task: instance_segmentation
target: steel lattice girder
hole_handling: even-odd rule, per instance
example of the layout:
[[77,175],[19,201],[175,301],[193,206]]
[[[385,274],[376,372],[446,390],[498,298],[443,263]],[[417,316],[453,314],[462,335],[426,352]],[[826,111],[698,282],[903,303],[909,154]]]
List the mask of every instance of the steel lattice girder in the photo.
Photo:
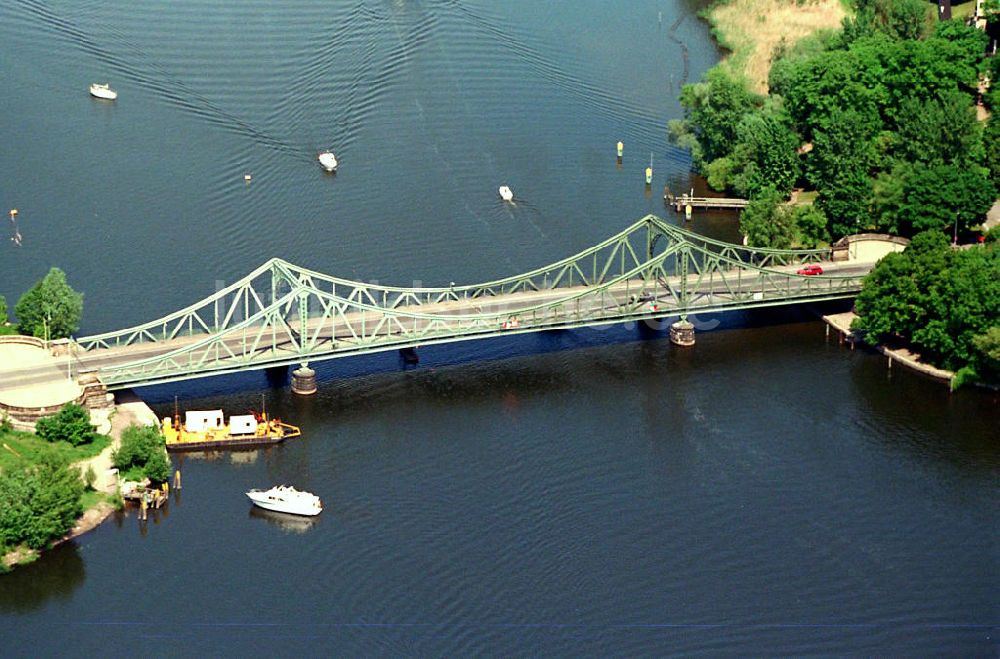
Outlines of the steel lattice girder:
[[[239,370],[411,346],[557,328],[581,327],[682,314],[851,297],[860,287],[861,276],[811,278],[765,268],[753,261],[811,261],[824,251],[755,250],[701,238],[649,216],[610,239],[571,258],[519,276],[472,286],[440,288],[396,288],[338,279],[273,259],[231,286],[197,304],[152,323],[119,332],[80,339],[79,344],[89,350],[153,341],[158,335],[165,352],[97,371],[108,386],[161,382]],[[203,316],[212,309],[213,332]]]

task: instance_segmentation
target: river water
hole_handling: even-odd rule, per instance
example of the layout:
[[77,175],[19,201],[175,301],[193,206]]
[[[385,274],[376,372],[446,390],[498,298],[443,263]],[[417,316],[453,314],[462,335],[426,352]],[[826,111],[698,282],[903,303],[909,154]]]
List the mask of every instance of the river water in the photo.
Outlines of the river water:
[[[177,458],[185,488],[145,526],[128,513],[0,579],[0,630],[4,655],[79,653],[425,655],[858,653],[995,654],[1000,589],[998,400],[996,395],[947,389],[837,344],[805,310],[700,318],[697,347],[677,350],[656,330],[630,327],[555,333],[426,349],[417,368],[390,354],[320,365],[320,392],[302,399],[259,373],[140,391],[164,415],[174,406],[242,411],[261,403],[305,429],[303,438],[267,450]],[[691,186],[688,157],[666,143],[665,122],[679,116],[678,85],[698,78],[719,56],[695,4],[676,1],[539,3],[513,2],[114,2],[15,1],[0,5],[0,127],[0,208],[17,207],[22,245],[0,245],[0,292],[12,301],[54,264],[86,295],[84,333],[114,329],[184,307],[274,256],[337,275],[394,284],[468,282],[515,273],[574,253],[650,212],[676,220],[659,197],[664,183],[676,191]],[[321,495],[327,510],[312,522],[251,510],[243,490],[287,482]],[[698,215],[692,228],[728,240],[737,236],[732,216]],[[92,81],[109,81],[121,94],[115,104],[91,100],[85,90]],[[342,167],[333,177],[320,171],[314,156],[325,147],[336,151]],[[503,182],[515,189],[517,204],[503,205],[495,191]],[[651,153],[656,174],[648,193],[641,178]],[[619,138],[627,151],[620,167],[613,156]]]

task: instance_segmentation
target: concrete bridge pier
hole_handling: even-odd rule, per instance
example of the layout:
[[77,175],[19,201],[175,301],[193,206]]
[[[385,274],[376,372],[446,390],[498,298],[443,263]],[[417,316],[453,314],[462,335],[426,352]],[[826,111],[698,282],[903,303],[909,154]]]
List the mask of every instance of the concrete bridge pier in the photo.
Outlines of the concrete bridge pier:
[[317,390],[315,371],[308,367],[308,363],[304,363],[292,372],[291,383],[292,392],[301,395],[309,395],[314,394]]
[[695,329],[693,324],[686,320],[686,317],[682,317],[679,321],[673,323],[670,327],[670,341],[676,345],[686,347],[695,345]]

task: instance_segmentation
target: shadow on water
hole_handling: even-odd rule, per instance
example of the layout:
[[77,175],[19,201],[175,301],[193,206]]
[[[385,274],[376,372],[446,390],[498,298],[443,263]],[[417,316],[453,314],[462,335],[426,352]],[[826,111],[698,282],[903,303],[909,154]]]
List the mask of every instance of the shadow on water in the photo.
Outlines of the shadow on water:
[[[645,321],[570,330],[554,330],[406,349],[405,353],[392,351],[310,362],[319,384],[339,383],[382,373],[419,373],[447,366],[495,363],[501,360],[602,346],[664,339],[675,316]],[[137,389],[136,393],[149,404],[156,405],[173,401],[175,396],[187,400],[236,395],[234,403],[256,409],[260,406],[259,392],[264,388],[269,389],[267,404],[282,410],[282,404],[300,399],[288,389],[288,368],[279,367],[204,378]],[[850,308],[850,302],[834,302],[821,305],[777,307],[711,314],[695,314],[689,317],[699,334],[712,331],[814,322],[817,312],[832,313]],[[173,413],[165,408],[161,412]]]
[[1000,445],[997,441],[996,424],[983,423],[984,419],[996,419],[1000,413],[1000,393],[969,387],[950,393],[947,384],[895,364],[889,369],[886,358],[870,348],[858,348],[861,357],[851,368],[851,381],[871,408],[880,412],[878,421],[893,425],[902,431],[884,432],[878,427],[870,428],[869,437],[894,450],[904,449],[918,456],[944,460],[956,466],[982,473],[1000,472]]
[[20,614],[42,608],[53,600],[66,600],[85,582],[85,565],[78,546],[71,541],[59,547],[46,552],[33,564],[16,567],[10,574],[0,575],[0,613],[7,614],[11,613]]

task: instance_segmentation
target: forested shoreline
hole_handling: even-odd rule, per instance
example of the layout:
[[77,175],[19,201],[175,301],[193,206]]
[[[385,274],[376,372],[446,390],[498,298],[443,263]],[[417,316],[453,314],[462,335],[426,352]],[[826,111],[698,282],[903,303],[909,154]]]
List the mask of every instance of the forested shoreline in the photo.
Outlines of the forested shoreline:
[[[780,43],[772,55],[765,94],[756,93],[736,66],[714,66],[700,82],[684,86],[680,99],[686,118],[669,123],[671,139],[691,151],[694,169],[705,177],[710,187],[751,200],[739,221],[748,245],[766,247],[820,247],[851,233],[880,232],[915,239],[909,251],[884,258],[868,277],[857,304],[858,326],[874,341],[901,342],[915,347],[929,363],[961,372],[960,380],[995,379],[1000,371],[1000,251],[996,246],[998,229],[988,232],[982,222],[1000,192],[1000,89],[980,93],[984,82],[1000,77],[1000,58],[987,54],[988,33],[959,20],[937,21],[923,0],[858,0],[839,30],[821,30],[793,44]],[[993,0],[987,5],[987,30],[995,31],[1000,21],[1000,2]],[[808,203],[789,204],[793,192]],[[967,250],[954,249],[953,244],[972,243]]]

